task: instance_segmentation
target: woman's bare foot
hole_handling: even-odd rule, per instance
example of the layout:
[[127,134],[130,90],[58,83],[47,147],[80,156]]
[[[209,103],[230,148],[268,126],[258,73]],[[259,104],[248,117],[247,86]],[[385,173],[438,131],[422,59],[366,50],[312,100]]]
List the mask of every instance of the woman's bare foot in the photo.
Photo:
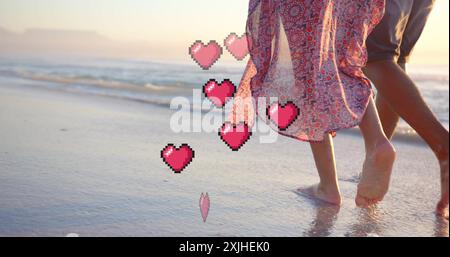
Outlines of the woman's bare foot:
[[379,144],[372,150],[367,152],[360,181],[358,185],[358,191],[355,200],[356,206],[365,207],[375,204],[383,199],[389,188],[390,179],[393,166],[396,156],[395,150],[392,144],[386,139],[386,140]]
[[449,167],[448,154],[446,157],[447,159],[440,162],[441,174],[441,198],[437,206],[437,207],[436,211],[437,215],[441,216],[447,219],[449,219],[449,212],[448,208],[449,202]]
[[328,188],[319,184],[311,186],[297,189],[297,192],[304,195],[332,204],[337,205],[341,205],[342,203],[341,195],[339,189],[334,188]]

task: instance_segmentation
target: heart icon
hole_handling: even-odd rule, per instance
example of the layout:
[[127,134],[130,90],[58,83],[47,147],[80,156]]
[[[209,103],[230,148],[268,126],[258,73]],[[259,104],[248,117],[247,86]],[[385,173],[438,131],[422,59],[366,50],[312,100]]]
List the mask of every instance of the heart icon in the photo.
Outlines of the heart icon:
[[181,173],[182,170],[193,160],[194,156],[194,152],[191,147],[187,144],[183,144],[178,148],[175,147],[174,144],[168,144],[161,152],[161,157],[166,164],[176,173]]
[[202,43],[204,42],[198,40],[198,41],[194,42],[192,46],[189,49],[189,53],[193,59],[202,69],[207,70],[219,59],[223,52],[222,48],[217,42],[213,40],[209,42],[206,46]]
[[235,33],[231,33],[224,41],[224,45],[225,45],[227,50],[238,60],[240,61],[244,59],[249,52],[248,41],[247,37],[245,34],[239,38]]
[[216,80],[212,79],[205,84],[203,88],[203,91],[205,95],[217,108],[221,108],[226,104],[227,100],[233,97],[236,91],[236,87],[235,86],[229,79],[225,79],[222,83],[219,84]]
[[245,123],[233,124],[229,122],[225,122],[222,126],[219,131],[219,135],[223,142],[224,142],[234,151],[238,151],[245,142],[249,139],[252,134],[247,124]]
[[297,118],[299,113],[299,109],[292,101],[288,101],[285,105],[282,105],[278,103],[275,103],[267,107],[267,113],[268,119],[272,121],[278,128],[278,129],[282,131],[287,129]]
[[200,197],[199,204],[199,205],[202,218],[205,223],[209,212],[210,205],[210,201],[208,193],[204,194],[202,192]]

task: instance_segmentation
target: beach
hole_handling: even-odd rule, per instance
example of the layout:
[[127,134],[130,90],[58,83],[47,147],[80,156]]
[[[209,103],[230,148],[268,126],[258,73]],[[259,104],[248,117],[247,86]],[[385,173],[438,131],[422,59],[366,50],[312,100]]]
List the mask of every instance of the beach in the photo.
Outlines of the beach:
[[[448,236],[449,222],[435,216],[434,209],[439,196],[439,178],[438,165],[432,153],[424,144],[418,142],[394,141],[398,156],[394,169],[390,191],[383,202],[370,209],[357,208],[354,203],[358,177],[364,157],[363,139],[356,133],[338,132],[335,143],[339,181],[344,199],[340,208],[317,202],[294,192],[296,188],[319,182],[309,144],[280,136],[275,144],[260,144],[255,134],[238,152],[233,152],[221,141],[216,133],[175,133],[170,129],[169,120],[174,111],[163,105],[115,97],[96,95],[49,86],[49,82],[40,82],[1,76],[0,83],[0,236],[168,236],[409,236]],[[174,174],[161,159],[160,152],[169,142],[178,145],[186,142],[195,150],[195,159],[181,174]],[[199,208],[199,196],[208,191],[211,203],[208,219],[203,223]]]

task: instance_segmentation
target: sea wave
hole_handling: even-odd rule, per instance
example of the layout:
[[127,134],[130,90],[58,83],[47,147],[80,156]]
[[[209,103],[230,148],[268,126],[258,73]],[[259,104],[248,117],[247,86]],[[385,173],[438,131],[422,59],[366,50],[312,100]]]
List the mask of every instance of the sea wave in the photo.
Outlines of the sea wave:
[[116,80],[98,78],[91,76],[72,76],[53,74],[46,74],[36,73],[28,71],[10,71],[0,70],[0,74],[3,75],[38,81],[43,81],[64,84],[90,85],[108,88],[116,88],[120,89],[135,88],[133,89],[145,88],[151,90],[160,92],[165,91],[167,92],[180,90],[180,87],[166,85],[162,86],[156,85],[149,83],[142,84],[130,82],[114,81]]
[[[18,78],[36,82],[59,89],[126,99],[136,101],[160,105],[169,106],[172,99],[177,96],[184,96],[192,100],[193,88],[200,89],[206,81],[212,78],[219,80],[227,78],[237,83],[240,79],[244,68],[239,66],[225,67],[219,67],[207,72],[201,71],[196,66],[177,64],[161,64],[149,62],[117,61],[83,62],[67,63],[61,64],[57,62],[45,62],[33,60],[0,60],[0,75],[4,77]],[[416,67],[411,74],[412,79],[417,83],[426,101],[431,107],[441,122],[448,128],[449,124],[449,79],[448,68],[421,69]],[[399,136],[407,139],[418,138],[414,130],[402,121],[397,131]],[[195,109],[202,109],[201,103],[193,103]]]

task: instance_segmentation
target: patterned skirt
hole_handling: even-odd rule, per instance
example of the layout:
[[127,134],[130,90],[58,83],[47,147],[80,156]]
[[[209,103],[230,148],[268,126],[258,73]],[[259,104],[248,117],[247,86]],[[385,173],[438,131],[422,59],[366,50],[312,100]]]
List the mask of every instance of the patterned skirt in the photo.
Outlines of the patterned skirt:
[[[384,13],[385,0],[250,0],[246,30],[250,53],[250,58],[236,95],[230,119],[234,123],[245,122],[252,127],[256,114],[273,126],[280,134],[304,141],[322,141],[327,133],[333,134],[340,129],[353,127],[359,124],[363,116],[372,93],[371,84],[361,71],[367,60],[367,53],[365,43],[367,36],[380,21]],[[288,102],[294,103],[299,111],[295,120],[283,131],[268,120],[266,110],[273,102],[277,102],[282,106]]]

